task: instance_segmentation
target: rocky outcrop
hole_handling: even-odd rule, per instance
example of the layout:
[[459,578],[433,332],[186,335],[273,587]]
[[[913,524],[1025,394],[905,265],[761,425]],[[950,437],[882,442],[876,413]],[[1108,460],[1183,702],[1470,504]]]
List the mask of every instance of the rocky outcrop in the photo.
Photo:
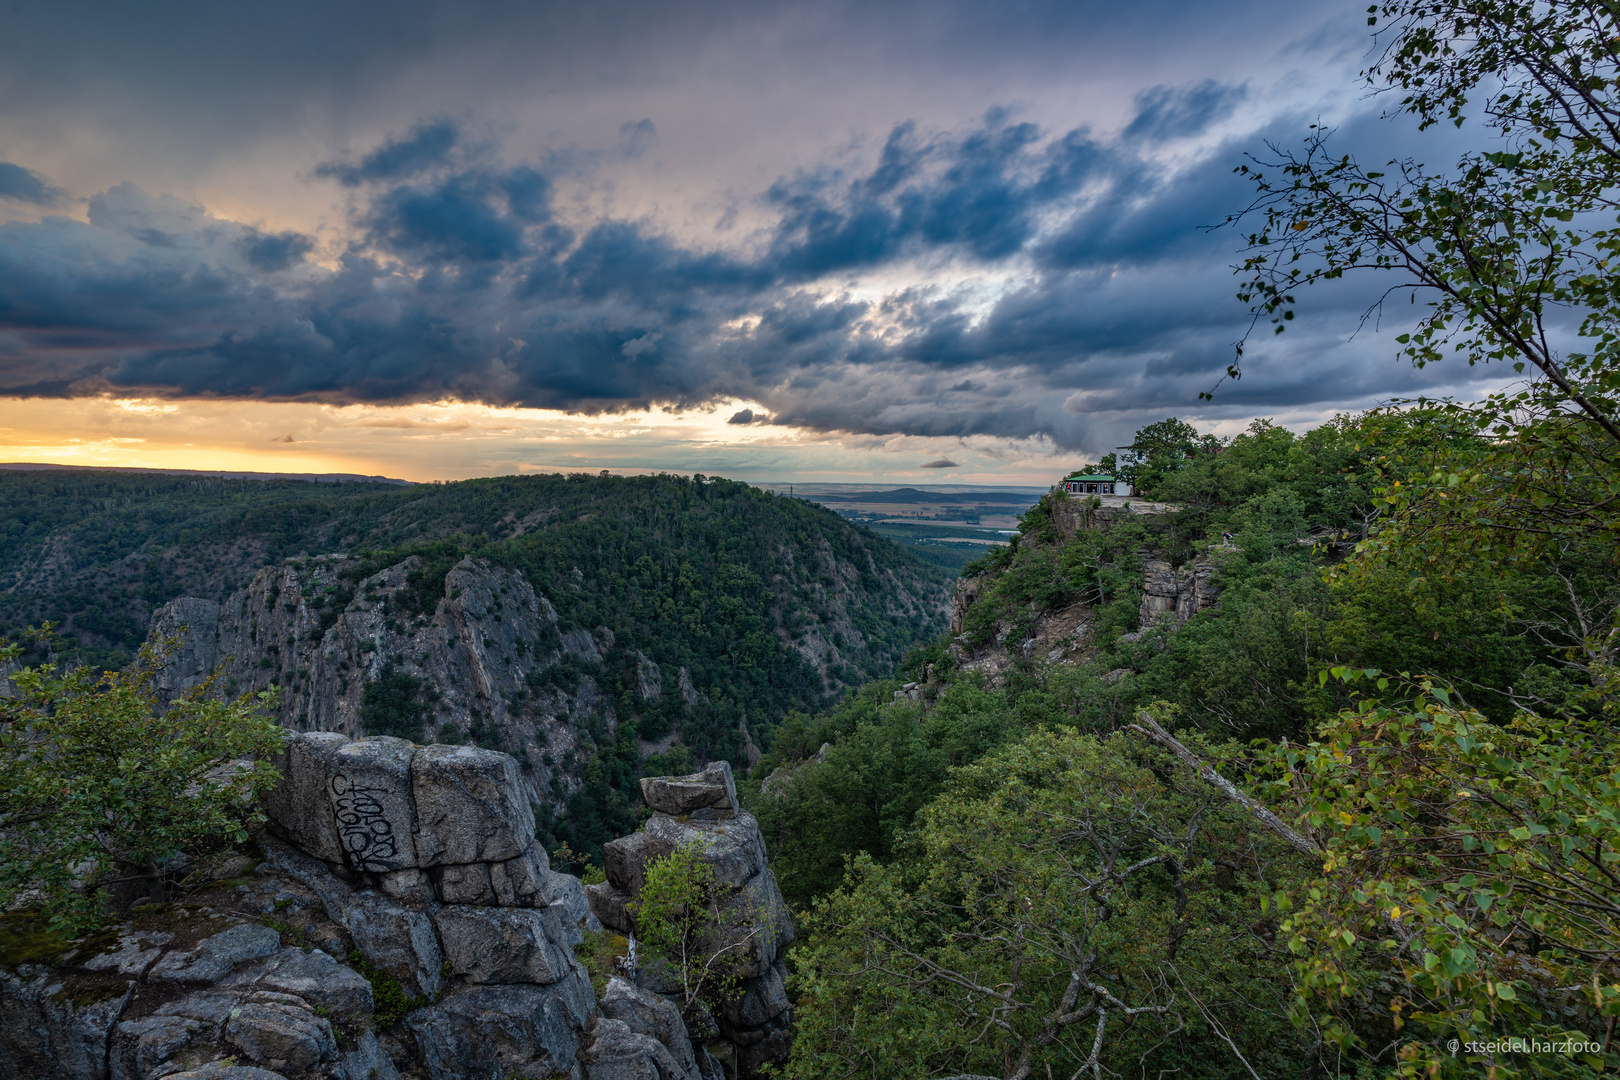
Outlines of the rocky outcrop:
[[[463,744],[476,729],[481,743],[512,750],[524,778],[524,801],[561,805],[580,782],[559,764],[587,756],[577,720],[594,713],[613,714],[591,673],[566,680],[546,675],[565,661],[588,669],[614,644],[607,629],[558,631],[556,610],[519,573],[467,557],[447,570],[441,581],[423,580],[429,569],[415,556],[372,574],[358,560],[328,555],[261,569],[248,587],[222,601],[180,597],[154,613],[149,640],[173,639],[175,648],[157,679],[162,696],[171,698],[218,672],[215,693],[233,695],[279,687],[279,720],[292,730],[336,732],[353,738],[366,730],[362,717],[367,685],[393,678],[408,715],[393,720],[418,725],[411,738]],[[637,676],[649,701],[661,695],[663,677],[655,662],[642,657]]]
[[[769,866],[758,822],[739,805],[729,764],[720,761],[691,776],[646,778],[641,781],[644,799],[655,812],[640,831],[604,845],[605,882],[586,888],[591,909],[603,925],[628,935],[636,933],[631,906],[644,885],[649,865],[679,849],[690,847],[711,870],[722,895],[711,932],[699,945],[706,955],[728,948],[742,957],[740,990],[721,1006],[719,1015],[707,1018],[735,1060],[737,1077],[758,1076],[761,1065],[786,1061],[791,1011],[785,988],[786,965],[783,950],[795,938],[791,919]],[[640,976],[651,989],[663,989],[657,966],[649,966]],[[614,1046],[624,1041],[614,1028]]]
[[[257,843],[266,858],[251,875],[194,894],[201,902],[133,909],[129,923],[79,944],[51,963],[0,967],[0,1076],[17,1080],[150,1080],[187,1074],[201,1080],[399,1080],[400,1070],[431,1080],[497,1080],[580,1075],[580,1053],[598,1009],[588,975],[572,950],[587,930],[599,931],[579,879],[550,871],[547,854],[534,843],[534,822],[515,763],[506,754],[460,746],[421,746],[388,737],[354,740],[335,733],[293,734],[278,761],[283,780],[264,800],[269,826]],[[384,998],[395,1024],[379,1037],[375,1021]],[[235,876],[258,860],[237,857],[221,873]]]
[[[428,999],[450,985],[520,984],[558,988],[553,994],[572,999],[589,993],[587,976],[571,953],[584,923],[594,927],[577,880],[551,872],[546,854],[534,842],[534,821],[513,759],[498,752],[463,746],[419,746],[388,736],[349,741],[329,733],[293,735],[281,757],[282,782],[267,801],[270,831],[290,846],[267,845],[273,864],[317,893],[333,921],[347,928],[365,961],[395,978],[411,995]],[[331,859],[331,832],[335,832],[340,859]]]
[[159,931],[128,923],[67,953],[52,967],[25,964],[0,973],[0,1074],[15,1080],[151,1080],[176,1074],[223,1080],[275,1080],[322,1077],[337,1080],[398,1080],[398,1073],[370,1030],[375,1006],[370,982],[323,951],[283,945],[280,933],[268,927],[203,909],[143,913],[142,919],[164,919],[172,929]]
[[1220,589],[1214,580],[1218,568],[1206,555],[1175,569],[1164,559],[1145,557],[1143,591],[1139,613],[1139,626],[1144,630],[1157,626],[1178,627],[1200,611],[1213,607],[1218,603]]
[[[268,828],[256,841],[265,861],[232,856],[192,894],[195,902],[132,909],[128,923],[74,945],[51,962],[0,966],[0,1076],[13,1080],[400,1080],[401,1073],[433,1080],[497,1080],[567,1076],[582,1080],[724,1080],[718,1057],[732,1059],[732,1077],[755,1077],[765,1063],[786,1061],[790,1018],[783,950],[794,935],[754,818],[740,809],[729,764],[717,763],[691,776],[647,778],[642,791],[655,812],[642,831],[607,845],[608,883],[586,890],[576,878],[549,869],[515,763],[499,752],[459,746],[421,746],[390,736],[355,740],[334,732],[292,734],[277,762],[283,778],[265,800]],[[740,991],[709,1003],[686,1003],[657,964],[610,980],[600,1005],[574,947],[604,929],[599,913],[620,933],[635,933],[630,911],[652,861],[690,844],[723,890],[717,930],[699,947],[744,956]]]

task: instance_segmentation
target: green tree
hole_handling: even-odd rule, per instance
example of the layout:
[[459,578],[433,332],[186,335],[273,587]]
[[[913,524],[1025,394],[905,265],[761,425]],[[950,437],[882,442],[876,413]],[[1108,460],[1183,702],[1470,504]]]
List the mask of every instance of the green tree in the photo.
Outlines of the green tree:
[[[1557,441],[1587,430],[1613,453],[1620,442],[1620,306],[1610,272],[1620,237],[1613,227],[1620,179],[1620,15],[1610,6],[1573,0],[1529,3],[1518,0],[1389,0],[1368,10],[1386,39],[1378,62],[1365,73],[1371,85],[1401,96],[1397,110],[1426,127],[1447,121],[1462,126],[1475,103],[1497,148],[1467,151],[1450,171],[1435,171],[1412,159],[1393,160],[1376,170],[1329,149],[1329,132],[1314,127],[1301,152],[1279,150],[1243,169],[1256,182],[1260,196],[1245,214],[1260,220],[1241,271],[1249,278],[1239,296],[1280,331],[1293,319],[1296,289],[1365,269],[1388,274],[1389,292],[1428,297],[1427,314],[1413,331],[1396,339],[1419,367],[1455,351],[1471,364],[1503,362],[1533,377],[1527,388],[1495,396],[1493,410],[1503,419],[1516,410]],[[1560,352],[1553,324],[1571,316],[1580,323],[1581,351]]]
[[713,866],[702,858],[702,844],[693,840],[649,864],[641,891],[629,906],[641,942],[654,954],[651,959],[681,989],[683,1013],[689,1016],[700,1007],[715,1010],[735,996],[754,949],[755,940],[766,930],[764,916],[715,879]]
[[[79,932],[102,918],[100,890],[122,877],[144,879],[151,899],[163,900],[165,875],[181,856],[194,856],[222,843],[246,841],[249,827],[261,819],[256,796],[274,785],[278,773],[266,760],[281,747],[285,734],[266,714],[273,706],[273,694],[230,703],[209,699],[206,684],[161,708],[152,687],[162,655],[148,646],[130,670],[99,675],[84,667],[64,672],[49,664],[13,672],[15,695],[0,701],[0,907],[37,902],[59,932]],[[0,651],[0,660],[14,659],[20,650],[14,644]]]
[[1245,814],[1162,750],[1128,731],[1101,738],[1060,728],[1034,734],[956,772],[945,793],[922,812],[900,858],[886,868],[864,856],[853,859],[844,888],[816,904],[806,920],[809,941],[795,952],[799,1015],[789,1077],[868,1076],[915,1078],[968,1072],[1008,1078],[1136,1073],[1214,1076],[1278,1075],[1306,1051],[1285,1021],[1286,997],[1276,977],[1288,964],[1254,920],[1257,896],[1286,884],[1303,864],[1273,837],[1253,834]]
[[[1297,957],[1295,1017],[1302,1026],[1316,1026],[1348,1056],[1376,1060],[1390,1040],[1386,1025],[1368,1023],[1368,1015],[1394,1019],[1402,1076],[1564,1076],[1620,1064],[1612,1038],[1620,997],[1620,755],[1614,701],[1603,702],[1586,716],[1566,719],[1522,714],[1505,727],[1455,702],[1447,687],[1422,678],[1403,687],[1416,696],[1387,703],[1371,696],[1331,721],[1310,744],[1279,750],[1270,805],[1302,823],[1320,859],[1319,876],[1274,898],[1286,913],[1283,928]],[[1579,1041],[1611,1052],[1536,1054],[1513,1050],[1503,1038]],[[1361,682],[1376,694],[1403,689],[1377,671],[1338,669],[1321,675]]]
[[1179,471],[1201,455],[1212,455],[1220,449],[1221,442],[1212,436],[1200,434],[1192,425],[1173,417],[1137,430],[1126,455],[1110,454],[1104,461],[1104,465],[1112,466],[1116,475],[1131,484],[1138,493],[1153,497],[1166,477]]

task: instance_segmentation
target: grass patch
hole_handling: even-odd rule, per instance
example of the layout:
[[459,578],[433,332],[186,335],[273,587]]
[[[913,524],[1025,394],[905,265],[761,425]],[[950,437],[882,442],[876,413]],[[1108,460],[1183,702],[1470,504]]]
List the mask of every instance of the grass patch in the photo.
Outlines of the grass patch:
[[608,931],[594,933],[585,933],[583,942],[574,946],[576,956],[587,970],[594,991],[598,999],[604,996],[609,978],[616,973],[616,960],[628,955],[629,945],[625,936]]
[[408,995],[399,981],[389,973],[373,966],[357,950],[350,953],[346,959],[349,965],[372,984],[375,1022],[378,1029],[385,1029],[393,1026],[408,1013],[428,1004],[428,1000]]

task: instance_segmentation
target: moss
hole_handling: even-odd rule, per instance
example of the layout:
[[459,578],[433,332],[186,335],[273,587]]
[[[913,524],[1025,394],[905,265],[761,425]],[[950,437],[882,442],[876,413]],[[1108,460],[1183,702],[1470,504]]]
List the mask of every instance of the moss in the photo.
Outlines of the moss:
[[56,965],[62,962],[67,954],[74,951],[77,942],[63,937],[51,931],[45,918],[31,913],[8,913],[0,916],[0,966],[13,967],[22,964]]
[[129,981],[121,977],[109,975],[74,976],[64,983],[62,989],[52,996],[53,1001],[66,1004],[75,1011],[118,998],[129,990]]
[[375,1023],[379,1029],[385,1029],[394,1025],[409,1012],[429,1004],[426,1000],[408,995],[396,977],[366,962],[357,949],[346,958],[350,966],[368,980],[372,984]]
[[616,971],[616,961],[629,953],[629,942],[623,935],[604,931],[596,933],[585,933],[583,942],[574,946],[574,952],[587,971],[595,994],[600,999],[605,993],[608,980]]

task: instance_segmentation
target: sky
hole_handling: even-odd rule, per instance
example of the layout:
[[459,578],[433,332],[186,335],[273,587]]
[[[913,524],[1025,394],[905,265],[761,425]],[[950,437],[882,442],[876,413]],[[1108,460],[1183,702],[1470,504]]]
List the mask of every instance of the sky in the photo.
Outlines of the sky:
[[1371,48],[1362,3],[865,2],[283,1],[273,5],[7,0],[0,50],[0,460],[159,467],[361,472],[421,480],[565,470],[702,472],[758,482],[1046,484],[1171,414],[1229,436],[1262,416],[1302,431],[1337,413],[1416,393],[1478,397],[1500,373],[1442,364],[1417,372],[1398,358],[1395,340],[1421,308],[1363,316],[1385,282],[1349,280],[1302,295],[1289,332],[1251,340],[1241,381],[1217,385],[1249,320],[1233,274],[1243,235],[1223,222],[1254,196],[1234,167],[1326,123],[1338,145],[1365,158],[1453,155],[1454,146],[1385,118],[1358,75]]

